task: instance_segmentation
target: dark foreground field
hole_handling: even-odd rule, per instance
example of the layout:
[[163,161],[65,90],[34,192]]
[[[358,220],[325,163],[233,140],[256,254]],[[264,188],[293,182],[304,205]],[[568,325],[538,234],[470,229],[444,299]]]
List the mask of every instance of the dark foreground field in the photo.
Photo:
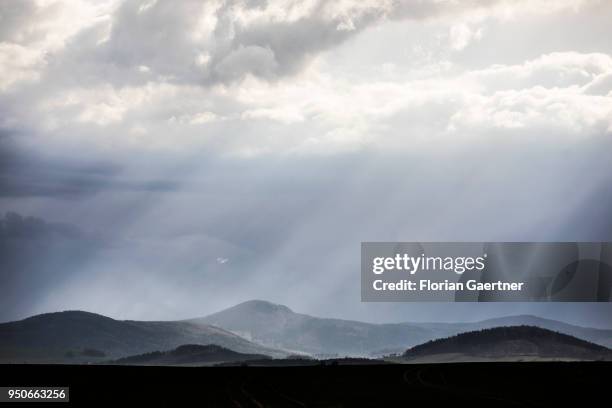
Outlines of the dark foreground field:
[[505,406],[530,407],[575,404],[579,406],[594,406],[597,399],[602,403],[609,398],[610,374],[612,370],[612,363],[598,362],[564,363],[545,362],[541,363],[489,363],[414,365],[275,367],[220,367],[198,368],[114,366],[42,366],[10,365],[0,366],[0,386],[70,386],[70,396],[72,404],[89,405],[94,402],[111,403],[128,402],[140,406],[203,406],[264,407],[344,407],[359,406],[378,407],[401,406],[423,406],[436,403],[447,403],[456,406],[462,402],[492,407]]

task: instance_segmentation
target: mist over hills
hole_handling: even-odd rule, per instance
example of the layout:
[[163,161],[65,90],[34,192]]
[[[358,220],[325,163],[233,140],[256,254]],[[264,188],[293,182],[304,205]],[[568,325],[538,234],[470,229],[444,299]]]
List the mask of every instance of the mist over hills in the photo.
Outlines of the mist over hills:
[[[79,311],[67,311],[38,315],[19,321],[0,324],[0,362],[77,362],[115,358],[155,351],[172,349],[185,344],[214,344],[225,347],[237,352],[278,356],[285,356],[282,352],[258,345],[221,328],[181,321],[119,321],[97,314]],[[86,350],[94,350],[98,353],[82,353]]]
[[271,347],[302,352],[327,355],[331,354],[371,356],[402,352],[407,348],[438,338],[448,337],[459,333],[501,326],[531,325],[557,331],[609,347],[612,347],[612,330],[579,327],[561,322],[527,315],[506,317],[471,323],[399,323],[377,324],[346,320],[315,317],[294,312],[285,306],[259,300],[251,300],[199,319],[194,319],[189,321],[218,326],[258,343]]
[[314,317],[294,312],[285,306],[258,300],[245,302],[206,317],[192,320],[192,322],[217,325],[255,342],[296,352],[303,352],[319,355],[369,355],[372,351],[392,347],[399,347],[403,348],[432,339],[432,330],[424,329],[416,325],[394,324],[373,324],[346,320]]
[[303,355],[307,354],[318,358],[359,357],[380,357],[386,355],[404,353],[406,349],[436,339],[446,338],[460,333],[502,326],[530,325],[555,331],[608,347],[612,346],[612,330],[586,328],[531,316],[515,316],[472,323],[404,323],[377,324],[338,319],[316,317],[294,312],[289,307],[253,299],[205,317],[179,321],[145,321],[117,320],[89,312],[73,311],[42,314],[18,321],[0,324],[0,362],[69,363],[100,362],[155,352],[162,353],[184,345],[219,346],[232,352],[281,358],[290,354]]
[[512,361],[529,359],[538,360],[607,360],[612,359],[612,350],[602,346],[568,335],[534,326],[504,326],[462,333],[457,335],[441,339],[433,340],[411,348],[402,355],[403,360],[421,363],[426,362],[489,361]]

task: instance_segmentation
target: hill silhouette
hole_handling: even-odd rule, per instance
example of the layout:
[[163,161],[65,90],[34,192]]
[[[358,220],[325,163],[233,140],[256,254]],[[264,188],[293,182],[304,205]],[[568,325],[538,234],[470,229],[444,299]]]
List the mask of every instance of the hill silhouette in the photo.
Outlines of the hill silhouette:
[[511,326],[509,327],[499,327],[463,333],[446,338],[430,341],[407,350],[402,357],[407,360],[421,360],[443,356],[447,360],[453,361],[475,359],[506,360],[511,359],[551,359],[574,360],[603,360],[612,358],[612,350],[607,348],[572,336],[533,326]]
[[119,359],[111,363],[122,365],[206,365],[224,362],[242,362],[252,360],[265,360],[271,358],[261,354],[251,354],[239,353],[229,349],[216,345],[201,345],[191,344],[180,346],[173,350],[167,351],[159,351],[131,356]]

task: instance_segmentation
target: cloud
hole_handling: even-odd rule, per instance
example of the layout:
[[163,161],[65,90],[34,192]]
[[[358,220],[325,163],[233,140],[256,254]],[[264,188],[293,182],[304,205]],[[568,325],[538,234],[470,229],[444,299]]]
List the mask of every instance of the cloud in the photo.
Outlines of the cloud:
[[500,128],[505,129],[529,129],[542,132],[554,133],[558,136],[565,134],[573,134],[582,137],[604,135],[610,132],[612,108],[612,99],[607,97],[585,95],[575,90],[550,90],[540,87],[517,91],[503,91],[497,92],[490,96],[480,96],[468,97],[464,106],[455,113],[449,122],[449,128],[455,131],[459,128],[465,126],[473,130],[479,127],[486,129]]
[[471,41],[479,39],[482,35],[482,30],[480,29],[474,32],[468,25],[464,24],[456,24],[451,27],[449,33],[450,45],[453,50],[457,51],[461,51],[469,45]]
[[[390,123],[399,120],[409,134],[454,130],[492,111],[500,128],[527,126],[527,117],[513,108],[484,106],[513,100],[550,100],[551,104],[540,101],[532,110],[545,117],[551,108],[550,123],[568,123],[570,117],[589,117],[574,128],[594,126],[596,132],[605,122],[607,99],[585,97],[606,85],[604,78],[610,71],[610,55],[600,52],[564,51],[531,56],[515,64],[494,64],[470,70],[455,61],[463,51],[477,52],[479,39],[491,24],[516,24],[521,12],[542,20],[550,14],[590,14],[594,2],[562,0],[541,2],[475,1],[464,2],[436,1],[245,1],[171,2],[163,1],[83,2],[72,8],[61,2],[27,3],[9,11],[3,34],[7,41],[0,46],[0,58],[5,74],[0,81],[0,108],[5,113],[0,125],[36,145],[38,135],[46,140],[47,149],[80,150],[83,144],[112,156],[112,149],[201,149],[227,154],[350,152],[383,141],[394,149],[403,143]],[[430,48],[417,44],[419,36],[401,38],[422,48],[427,65],[385,64],[395,68],[383,76],[335,71],[332,58],[336,50],[391,26],[397,31],[396,21],[440,30]],[[65,21],[81,12],[81,18],[69,29],[61,27]],[[541,87],[550,91],[534,90],[531,98],[522,90]],[[492,97],[494,91],[509,92]],[[396,42],[395,31],[387,34]],[[343,61],[353,61],[354,54]]]
[[239,78],[243,77],[247,74],[252,74],[256,76],[266,78],[274,76],[278,68],[278,64],[275,59],[275,55],[270,48],[265,48],[260,46],[252,45],[245,47],[241,47],[233,51],[222,59],[215,67],[213,76],[221,80]]
[[[28,78],[45,73],[66,82],[103,81],[118,86],[142,84],[152,81],[209,85],[238,81],[249,75],[272,81],[299,74],[320,54],[343,43],[369,28],[386,21],[401,20],[460,19],[475,22],[488,18],[508,19],[523,13],[538,14],[579,9],[590,2],[574,0],[551,0],[537,3],[525,1],[511,2],[500,0],[489,2],[474,0],[466,2],[401,0],[397,1],[336,1],[318,0],[306,1],[284,0],[264,1],[212,0],[204,2],[190,0],[179,3],[164,0],[119,2],[114,1],[96,2],[82,0],[68,3],[60,1],[40,3],[29,1],[3,4],[3,29],[0,35],[13,54],[26,46],[28,55],[21,51],[20,59],[29,61],[27,68],[35,71]],[[464,23],[457,23],[450,30],[451,46],[458,51],[481,35]]]
[[12,85],[19,82],[30,82],[38,80],[40,76],[41,65],[44,65],[44,60],[38,52],[34,51],[16,44],[6,43],[0,43],[0,64],[3,68],[3,74],[0,80],[0,91],[6,90]]
[[560,134],[575,134],[583,137],[608,134],[612,125],[612,99],[607,91],[607,78],[612,72],[612,56],[599,53],[582,54],[575,52],[554,52],[517,65],[495,65],[482,70],[467,73],[466,81],[475,81],[482,91],[466,94],[463,104],[452,116],[448,127],[454,131],[464,125],[473,130],[477,127],[515,129],[529,129]]
[[0,38],[3,41],[22,41],[27,38],[28,31],[36,31],[29,29],[35,18],[36,6],[33,1],[21,1],[19,2],[3,2],[0,6],[0,14],[2,17],[2,23],[0,26]]
[[511,65],[493,65],[484,69],[474,71],[469,74],[474,79],[485,85],[490,89],[521,89],[539,86],[547,88],[566,88],[574,86],[585,86],[602,75],[612,73],[612,56],[602,53],[583,53],[570,51],[568,52],[556,52],[542,55],[532,60],[527,60],[521,64]]
[[110,147],[126,152],[175,150],[187,154],[192,149],[203,149],[221,154],[246,155],[270,153],[287,154],[311,154],[348,152],[374,146],[382,150],[406,149],[415,143],[426,143],[432,137],[470,140],[489,129],[524,129],[524,134],[550,132],[588,136],[606,134],[610,126],[611,98],[606,91],[606,78],[612,70],[610,56],[600,53],[580,53],[574,52],[548,54],[513,65],[496,64],[476,70],[464,70],[452,65],[441,70],[421,71],[417,78],[348,79],[315,71],[306,76],[291,81],[273,82],[251,78],[240,83],[217,88],[151,82],[141,86],[112,87],[108,85],[62,89],[40,97],[27,111],[17,109],[15,119],[5,128],[28,135],[27,139],[43,135],[48,140],[47,149],[78,151],[84,142],[90,154],[105,155]]
[[612,72],[607,72],[596,76],[592,81],[584,86],[583,90],[584,94],[591,95],[610,96],[612,92]]

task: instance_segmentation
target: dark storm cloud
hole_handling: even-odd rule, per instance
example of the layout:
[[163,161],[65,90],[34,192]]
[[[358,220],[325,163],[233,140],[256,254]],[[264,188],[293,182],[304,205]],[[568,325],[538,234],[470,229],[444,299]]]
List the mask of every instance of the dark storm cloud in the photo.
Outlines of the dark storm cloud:
[[177,188],[178,183],[174,181],[149,179],[145,178],[135,179],[131,177],[122,175],[122,170],[120,166],[109,162],[78,160],[63,156],[49,157],[25,150],[16,143],[14,138],[0,134],[0,197],[19,197],[38,196],[64,198],[72,198],[102,191],[144,191],[157,192],[172,191]]

